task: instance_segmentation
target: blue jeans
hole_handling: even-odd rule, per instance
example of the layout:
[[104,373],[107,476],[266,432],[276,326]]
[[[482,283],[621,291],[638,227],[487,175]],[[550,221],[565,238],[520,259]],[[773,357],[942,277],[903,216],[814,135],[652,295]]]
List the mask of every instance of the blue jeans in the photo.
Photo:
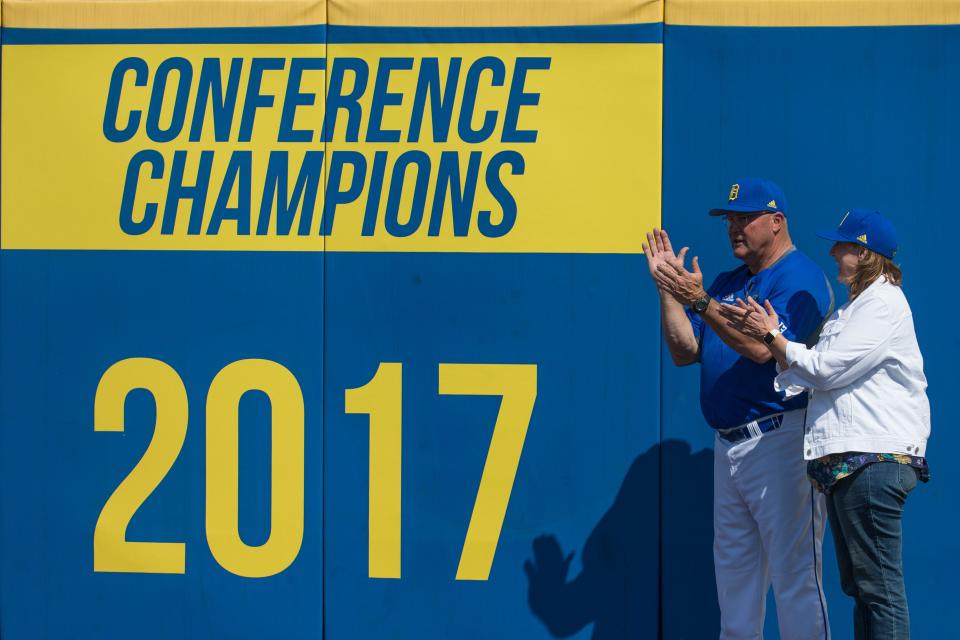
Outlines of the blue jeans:
[[911,466],[892,462],[877,462],[862,468],[849,477],[841,479],[827,498],[827,512],[835,543],[842,590],[855,600],[854,615],[855,640],[909,640],[909,618],[902,567],[902,514],[907,495],[917,485],[916,471]]

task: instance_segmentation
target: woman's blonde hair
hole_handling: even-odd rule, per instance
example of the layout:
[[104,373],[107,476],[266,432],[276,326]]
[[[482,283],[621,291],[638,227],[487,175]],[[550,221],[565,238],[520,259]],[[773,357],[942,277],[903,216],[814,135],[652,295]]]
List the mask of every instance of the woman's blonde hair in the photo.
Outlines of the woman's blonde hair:
[[865,257],[861,259],[850,282],[849,291],[849,299],[854,299],[882,275],[892,284],[898,286],[902,285],[902,273],[900,268],[890,259],[867,248]]

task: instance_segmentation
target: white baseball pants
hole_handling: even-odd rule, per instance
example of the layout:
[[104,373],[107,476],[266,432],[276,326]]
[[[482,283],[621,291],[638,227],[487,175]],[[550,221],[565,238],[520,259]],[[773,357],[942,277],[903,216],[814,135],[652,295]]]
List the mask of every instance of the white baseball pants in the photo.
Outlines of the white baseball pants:
[[772,582],[777,610],[781,640],[829,640],[830,635],[821,577],[825,506],[823,496],[813,488],[806,476],[806,462],[803,455],[804,409],[785,413],[779,429],[733,444],[716,437],[714,463],[714,561],[721,617],[721,640],[762,640],[767,592]]

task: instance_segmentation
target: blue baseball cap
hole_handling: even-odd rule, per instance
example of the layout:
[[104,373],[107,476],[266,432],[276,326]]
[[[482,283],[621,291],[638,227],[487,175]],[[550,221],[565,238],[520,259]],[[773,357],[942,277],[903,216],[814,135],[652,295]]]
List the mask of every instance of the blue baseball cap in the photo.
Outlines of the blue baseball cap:
[[787,203],[782,189],[772,181],[764,179],[747,177],[741,179],[731,186],[726,207],[711,209],[708,213],[713,216],[720,216],[731,212],[744,213],[761,213],[778,211],[786,215],[787,209]]
[[816,235],[824,239],[842,242],[848,242],[860,245],[891,259],[895,256],[897,249],[897,238],[893,224],[878,212],[861,209],[850,209],[844,216],[836,230],[830,230],[818,231]]

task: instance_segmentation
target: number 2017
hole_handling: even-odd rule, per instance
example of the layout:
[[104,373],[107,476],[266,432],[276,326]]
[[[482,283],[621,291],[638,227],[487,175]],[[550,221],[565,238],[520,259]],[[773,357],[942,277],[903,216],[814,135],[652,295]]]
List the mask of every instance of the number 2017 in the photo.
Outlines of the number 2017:
[[[277,362],[248,358],[227,365],[212,380],[206,400],[206,537],[213,557],[227,570],[243,577],[267,577],[283,571],[296,559],[302,542],[304,525],[304,401],[295,376]],[[155,397],[156,422],[152,438],[142,458],[105,503],[94,530],[94,570],[98,572],[185,573],[185,544],[176,542],[138,542],[126,540],[126,529],[132,517],[173,466],[185,440],[188,418],[187,392],[177,372],[164,362],[147,358],[130,358],[115,363],[104,373],[97,388],[94,405],[94,430],[123,432],[125,399],[133,389],[146,389]],[[456,575],[457,580],[487,580],[490,571],[536,397],[537,365],[503,364],[439,364],[439,393],[450,395],[500,395],[502,399]],[[345,391],[346,413],[370,415],[368,575],[373,578],[400,578],[401,448],[402,364],[382,363],[373,378],[362,387]],[[239,536],[238,453],[239,398],[254,389],[269,396],[271,409],[271,531],[266,543],[249,547]]]

